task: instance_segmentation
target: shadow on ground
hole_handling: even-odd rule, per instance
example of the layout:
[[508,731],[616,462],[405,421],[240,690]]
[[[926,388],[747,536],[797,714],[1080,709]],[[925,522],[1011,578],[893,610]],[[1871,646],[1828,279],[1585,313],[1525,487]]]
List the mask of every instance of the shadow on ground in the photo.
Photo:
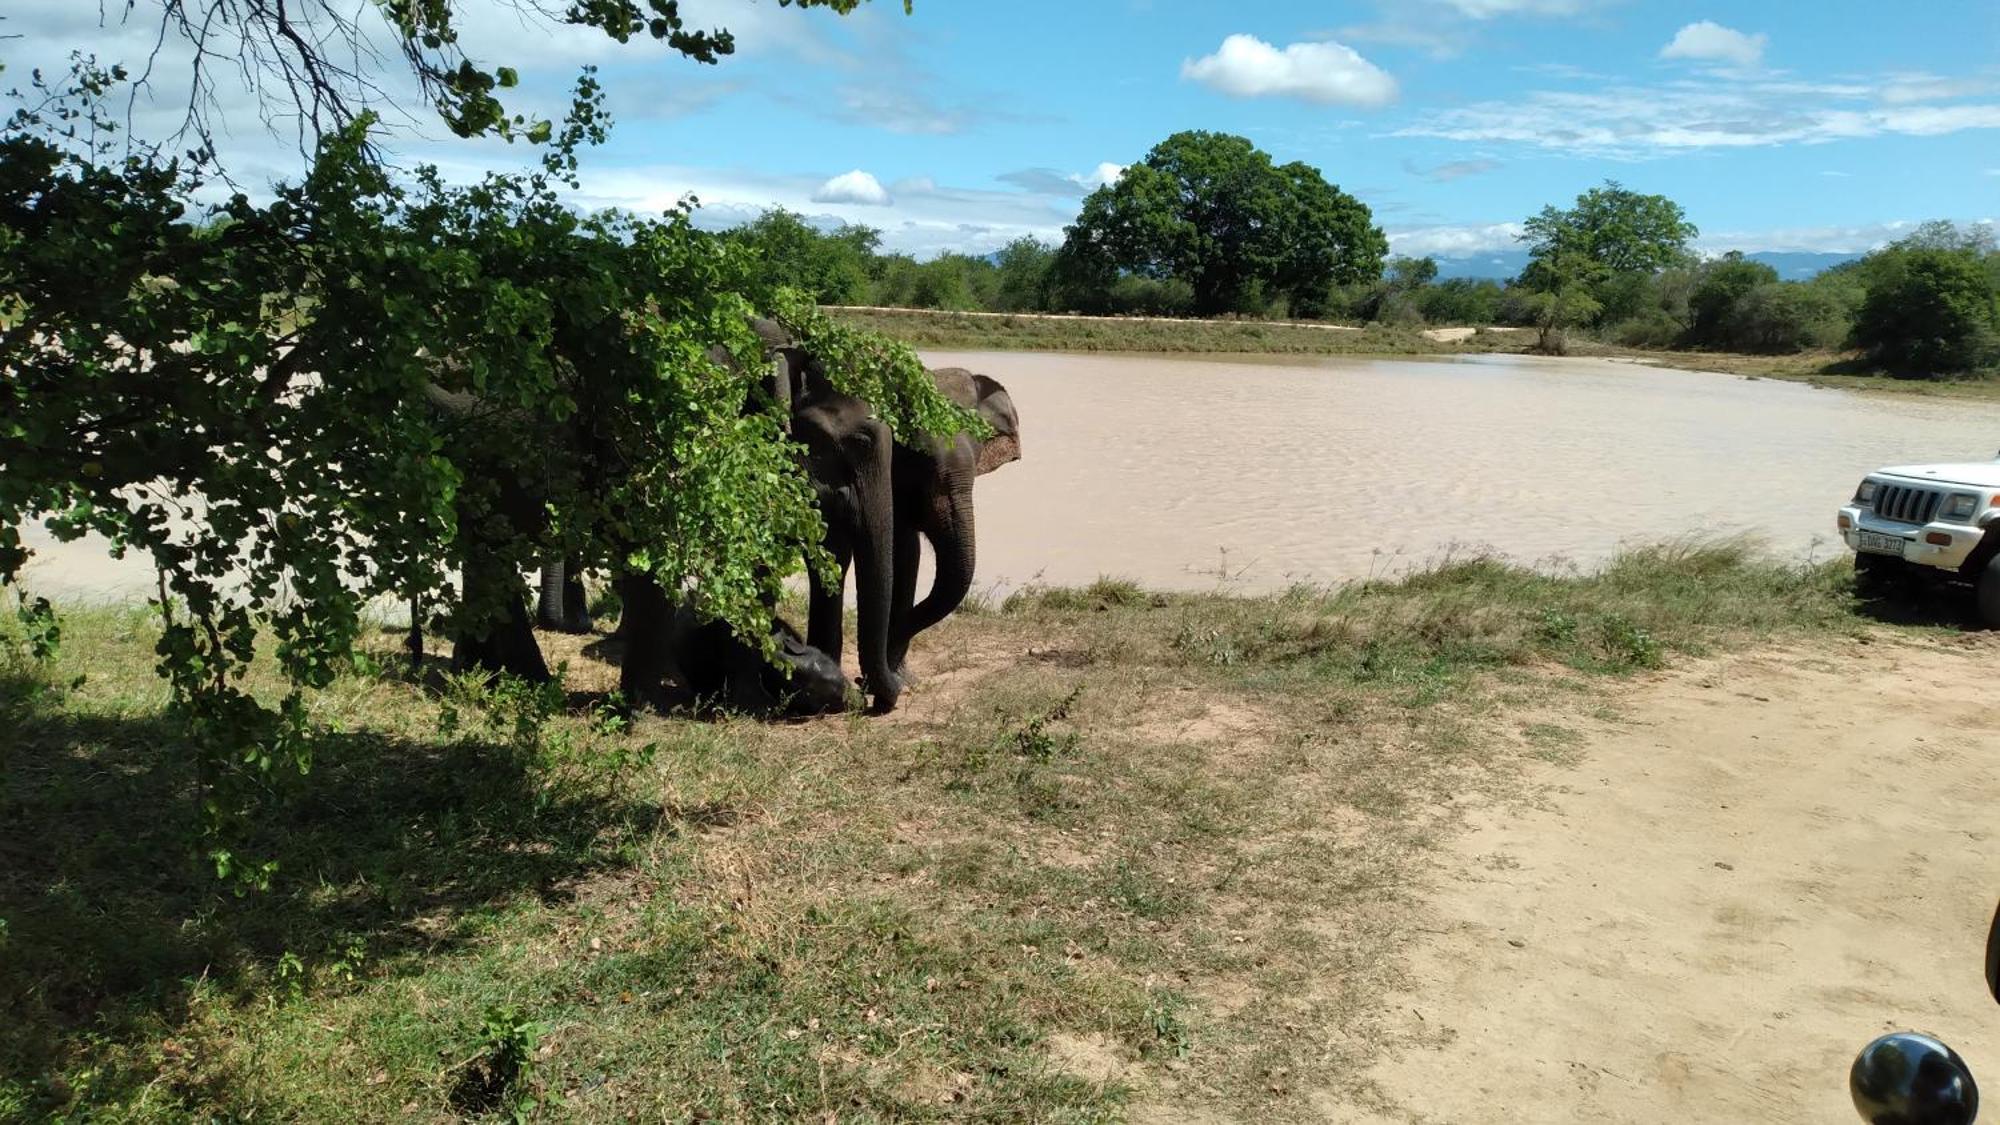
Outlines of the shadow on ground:
[[656,828],[661,812],[584,785],[550,785],[524,753],[493,742],[427,743],[363,732],[326,734],[316,748],[313,774],[271,804],[275,812],[250,830],[239,850],[280,862],[279,880],[269,892],[235,896],[200,865],[190,848],[195,812],[191,755],[164,718],[94,714],[57,703],[26,681],[0,682],[0,913],[0,1085],[55,1103],[64,1100],[63,1075],[97,1048],[160,1038],[181,1024],[196,986],[240,995],[270,989],[287,952],[311,965],[359,948],[374,973],[397,972],[398,952],[446,952],[468,940],[479,915],[526,899],[560,900],[577,877],[621,863],[623,844]]
[[1968,588],[1943,582],[1911,579],[1871,593],[1857,594],[1856,603],[1859,612],[1868,619],[1890,625],[1910,627],[1948,628],[1969,631],[1984,631],[1987,627],[1980,617],[1974,597]]

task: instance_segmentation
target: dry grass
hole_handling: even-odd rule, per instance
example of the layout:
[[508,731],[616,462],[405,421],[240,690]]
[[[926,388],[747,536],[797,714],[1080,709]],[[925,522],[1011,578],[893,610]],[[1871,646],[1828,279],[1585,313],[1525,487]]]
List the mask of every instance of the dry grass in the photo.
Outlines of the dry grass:
[[1437,843],[1470,805],[1530,799],[1529,762],[1577,751],[1554,716],[1602,695],[1598,686],[1689,653],[1778,635],[1862,629],[1839,571],[1774,566],[1734,546],[1642,551],[1593,576],[1548,576],[1469,559],[1399,581],[1255,598],[1147,594],[1127,582],[1023,593],[1000,610],[958,617],[922,639],[913,664],[923,679],[897,715],[784,725],[651,719],[629,730],[601,712],[543,713],[525,696],[423,688],[390,674],[349,676],[317,701],[328,727],[316,767],[256,844],[283,861],[278,888],[244,900],[220,894],[181,858],[187,777],[149,673],[143,613],[77,614],[55,669],[12,668],[4,696],[13,742],[0,754],[0,999],[18,1032],[0,1041],[0,1118],[66,1114],[118,1121],[253,1116],[306,1120],[447,1119],[516,1110],[546,1119],[1185,1119],[1204,1110],[1283,1121],[1316,1117],[1325,1091],[1360,1099],[1359,1074]]
[[914,347],[959,350],[1002,350],[1237,354],[1256,353],[1358,355],[1449,355],[1475,351],[1518,350],[1528,337],[1512,332],[1487,332],[1450,344],[1426,338],[1419,330],[1372,325],[1360,328],[1324,324],[1243,320],[1215,320],[972,314],[915,310],[840,309],[833,312],[844,321],[902,340]]

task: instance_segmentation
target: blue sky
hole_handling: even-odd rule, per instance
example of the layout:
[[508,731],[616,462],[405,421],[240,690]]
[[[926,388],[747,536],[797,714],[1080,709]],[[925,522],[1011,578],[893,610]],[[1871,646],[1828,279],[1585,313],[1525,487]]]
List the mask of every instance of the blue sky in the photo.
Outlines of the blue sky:
[[[1198,128],[1243,133],[1280,160],[1304,159],[1372,206],[1400,252],[1469,255],[1510,247],[1520,219],[1609,177],[1682,202],[1708,249],[1862,251],[1927,218],[2000,219],[2000,4],[1985,0],[1657,3],[1646,0],[1066,0],[918,0],[913,16],[882,0],[847,18],[781,8],[771,0],[684,0],[692,23],[735,30],[740,53],[712,68],[692,65],[651,44],[622,47],[596,36],[522,21],[499,0],[473,0],[468,42],[478,56],[523,69],[528,103],[553,108],[581,63],[597,63],[619,123],[610,144],[588,157],[582,202],[654,209],[695,191],[711,225],[736,221],[772,204],[882,228],[887,246],[926,256],[942,250],[986,251],[1022,233],[1057,239],[1084,192],[1175,130]],[[21,0],[0,53],[14,68],[83,45],[110,59],[144,42],[142,27],[100,25],[88,0]],[[521,163],[528,154],[499,144],[450,142],[420,120],[404,123],[392,146],[404,159],[437,161],[456,174]],[[244,165],[284,175],[297,156],[225,98]]]

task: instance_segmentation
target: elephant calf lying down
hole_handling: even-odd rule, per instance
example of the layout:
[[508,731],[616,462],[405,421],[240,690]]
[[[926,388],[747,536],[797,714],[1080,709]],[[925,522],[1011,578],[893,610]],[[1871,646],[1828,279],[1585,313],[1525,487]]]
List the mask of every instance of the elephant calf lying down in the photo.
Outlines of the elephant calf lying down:
[[674,626],[677,652],[673,654],[682,684],[697,706],[723,706],[732,710],[760,716],[783,715],[800,717],[845,712],[851,685],[835,659],[808,645],[791,624],[774,617],[771,631],[779,646],[775,665],[754,647],[738,638],[727,624],[717,621],[701,622],[684,606],[676,612]]

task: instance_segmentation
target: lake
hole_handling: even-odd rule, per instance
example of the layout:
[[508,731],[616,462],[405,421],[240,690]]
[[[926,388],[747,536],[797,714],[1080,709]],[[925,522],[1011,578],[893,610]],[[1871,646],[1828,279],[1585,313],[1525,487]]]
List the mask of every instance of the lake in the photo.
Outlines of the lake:
[[1592,360],[1485,355],[1440,361],[1280,357],[1214,358],[926,352],[930,366],[967,366],[1006,384],[1022,416],[1022,458],[978,482],[979,587],[1003,590],[1027,581],[1074,585],[1112,574],[1157,587],[1212,589],[1226,569],[1230,588],[1257,591],[1397,572],[1457,553],[1487,549],[1528,564],[1590,566],[1625,546],[1693,534],[1760,533],[1772,551],[1805,559],[1844,551],[1832,527],[1835,511],[1867,471],[1894,462],[1991,459],[2000,448],[2000,404],[1823,390],[1800,384]]
[[[1394,573],[1457,553],[1488,549],[1527,564],[1591,566],[1626,545],[1696,534],[1761,533],[1772,551],[1806,559],[1844,551],[1833,533],[1833,512],[1867,470],[1896,462],[1990,459],[2000,447],[2000,404],[1822,390],[1799,384],[1591,360],[1495,356],[1432,360],[1296,357],[1174,358],[1061,354],[926,352],[930,366],[967,366],[1007,385],[1022,415],[1023,458],[978,481],[979,589],[998,594],[1027,582],[1080,585],[1109,574],[1164,588],[1214,589],[1226,571],[1231,589],[1257,591]],[[153,582],[143,562],[107,560],[100,541],[58,546],[34,528],[28,584],[39,593],[86,598],[144,598]]]

